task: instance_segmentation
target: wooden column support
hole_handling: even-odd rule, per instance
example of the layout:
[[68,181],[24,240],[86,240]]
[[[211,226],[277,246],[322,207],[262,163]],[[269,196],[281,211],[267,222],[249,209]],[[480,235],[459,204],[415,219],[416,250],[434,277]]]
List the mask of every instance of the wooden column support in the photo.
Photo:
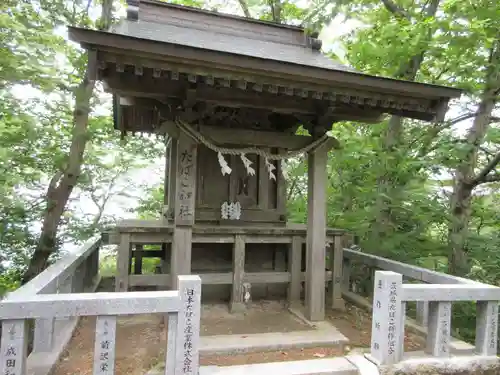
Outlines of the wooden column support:
[[299,236],[294,236],[291,243],[290,248],[288,272],[290,272],[291,280],[289,286],[288,295],[289,307],[295,307],[300,306],[301,302],[301,277],[302,255],[302,238]]
[[245,263],[245,241],[244,237],[240,235],[236,235],[234,244],[233,249],[233,275],[231,297],[230,306],[230,310],[232,313],[237,312],[242,312],[245,308],[243,292],[244,269]]
[[169,157],[169,161],[166,166],[168,170],[168,179],[167,184],[164,185],[166,189],[168,183],[168,192],[167,196],[166,196],[169,208],[168,211],[168,215],[173,217],[175,214],[176,190],[177,168],[177,156],[178,142],[177,138],[171,138],[168,149]]
[[134,274],[136,275],[140,275],[142,274],[143,254],[143,245],[138,243],[135,247],[134,267]]
[[128,291],[129,277],[130,267],[129,267],[131,256],[131,252],[130,233],[122,233],[120,236],[120,244],[118,248],[117,265],[117,276],[115,282],[115,288],[116,292],[124,292]]
[[178,138],[175,163],[176,165],[176,170],[174,208],[174,227],[172,243],[171,272],[171,284],[173,289],[177,289],[177,276],[182,275],[188,275],[191,273],[192,227],[194,225],[195,213],[196,189],[197,151],[197,144],[185,134],[181,132]]
[[326,193],[327,171],[327,164],[329,145],[324,144],[308,154],[308,176],[307,235],[306,258],[306,317],[312,321],[319,321],[324,320],[325,312],[325,292],[326,240]]

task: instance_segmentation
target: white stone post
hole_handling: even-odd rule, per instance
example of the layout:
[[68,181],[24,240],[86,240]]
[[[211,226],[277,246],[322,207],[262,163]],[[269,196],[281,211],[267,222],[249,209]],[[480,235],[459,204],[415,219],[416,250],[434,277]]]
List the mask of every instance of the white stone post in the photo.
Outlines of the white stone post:
[[55,318],[40,318],[35,320],[35,325],[33,345],[33,352],[49,352],[52,350],[54,337],[54,328]]
[[498,301],[477,301],[476,326],[476,341],[475,343],[476,353],[480,355],[491,356],[497,356],[498,328],[498,315],[499,311],[498,306]]
[[451,329],[451,302],[444,302],[441,301],[437,302],[429,302],[429,316],[426,353],[436,357],[449,357],[450,353]]
[[428,325],[429,304],[427,301],[417,301],[416,304],[416,319],[418,324],[423,327],[427,327]]
[[2,323],[2,330],[0,360],[0,374],[17,375],[26,375],[27,351],[27,342],[28,338],[27,331],[27,324],[25,320],[4,320]]
[[117,316],[97,316],[96,321],[94,353],[94,374],[110,375],[114,375],[115,361],[116,335],[116,330]]
[[402,312],[403,306],[401,298],[402,292],[402,275],[389,271],[375,271],[375,281],[373,307],[371,345],[371,357],[378,365],[389,365],[397,363],[402,360],[403,348],[403,335],[401,331],[403,326],[402,320],[404,315]]
[[195,275],[180,275],[178,279],[177,283],[181,301],[181,306],[177,318],[175,358],[175,371],[173,375],[198,375],[199,359],[199,339],[201,306],[201,280],[199,276]]

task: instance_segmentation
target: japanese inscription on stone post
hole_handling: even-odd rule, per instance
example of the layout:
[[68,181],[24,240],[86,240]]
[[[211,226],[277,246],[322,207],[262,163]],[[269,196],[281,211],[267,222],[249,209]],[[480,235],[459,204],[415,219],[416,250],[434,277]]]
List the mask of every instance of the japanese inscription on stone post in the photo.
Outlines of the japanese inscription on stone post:
[[440,310],[441,310],[439,316],[440,321],[439,325],[442,331],[438,333],[439,341],[438,345],[440,346],[439,351],[441,355],[445,355],[449,354],[449,349],[451,333],[450,327],[451,317],[451,303],[447,302],[443,302],[445,303],[441,303]]
[[175,223],[182,225],[191,225],[194,223],[194,219],[196,171],[196,158],[197,160],[196,144],[186,136],[181,134],[178,145],[177,186],[177,201],[175,202],[176,210]]
[[175,375],[197,375],[199,360],[198,354],[199,342],[200,318],[201,280],[198,276],[179,276],[179,292],[181,295],[181,301],[182,307],[179,312],[178,321],[178,342],[176,356],[176,370]]
[[1,375],[25,375],[26,359],[27,354],[26,349],[26,344],[25,339],[27,341],[25,325],[26,324],[24,320],[11,320],[2,322],[1,353]]
[[371,351],[372,357],[382,364],[392,364],[398,362],[402,351],[401,334],[402,305],[401,300],[401,294],[402,276],[393,272],[385,271],[377,271],[375,274],[375,286],[373,311],[372,334]]
[[114,375],[115,355],[116,320],[116,316],[98,316],[96,320],[96,328],[94,356],[94,375]]
[[497,349],[498,331],[498,304],[496,301],[492,303],[488,303],[490,318],[490,325],[489,330],[490,328],[489,337],[489,348],[493,354],[494,353],[495,353]]

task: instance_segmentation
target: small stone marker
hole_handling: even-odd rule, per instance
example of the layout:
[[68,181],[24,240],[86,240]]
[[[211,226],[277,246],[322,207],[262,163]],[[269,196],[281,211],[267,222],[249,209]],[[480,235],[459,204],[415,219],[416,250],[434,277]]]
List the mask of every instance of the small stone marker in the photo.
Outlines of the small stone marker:
[[26,375],[27,343],[27,328],[25,320],[4,320],[2,324],[1,351],[0,357],[1,363],[1,375]]
[[403,348],[401,329],[402,309],[401,295],[402,283],[402,275],[388,271],[375,271],[375,289],[373,303],[373,319],[372,323],[371,356],[381,365],[388,365],[397,363],[401,360]]
[[193,275],[187,276],[178,276],[178,285],[181,301],[181,310],[179,311],[177,323],[177,337],[175,369],[175,375],[198,375],[199,357],[198,351],[199,347],[200,316],[201,304],[201,280],[199,276]]
[[498,329],[498,316],[499,310],[497,301],[477,301],[476,326],[476,354],[496,356],[497,355]]
[[115,359],[116,333],[116,316],[97,316],[96,321],[95,341],[94,358],[94,375],[114,375]]
[[451,328],[451,302],[438,302],[429,302],[429,316],[427,342],[427,352],[435,357],[448,357],[450,354]]

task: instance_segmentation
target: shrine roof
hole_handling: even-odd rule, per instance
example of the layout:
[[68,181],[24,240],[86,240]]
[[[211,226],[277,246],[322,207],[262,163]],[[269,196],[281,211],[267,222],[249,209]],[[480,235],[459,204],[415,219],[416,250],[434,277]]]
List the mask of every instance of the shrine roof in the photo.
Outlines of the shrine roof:
[[[294,116],[297,121],[320,116],[324,122],[348,120],[371,122],[378,122],[385,113],[428,121],[443,121],[450,99],[460,97],[462,90],[441,86],[400,80],[364,74],[334,60],[321,52],[321,40],[301,27],[267,22],[151,0],[128,0],[127,18],[120,21],[107,32],[69,26],[69,36],[89,51],[89,71],[93,79],[103,80],[110,92],[120,97],[139,98],[151,114],[168,98],[181,98],[184,103],[204,102],[210,107],[214,104],[228,108],[242,108],[248,111],[258,108],[264,115],[264,110]],[[130,119],[126,129],[135,127],[139,116],[150,122],[159,120],[146,117],[136,100],[127,115]],[[126,104],[118,105],[116,97],[115,104],[117,110]],[[188,93],[192,97],[186,102]]]
[[111,29],[111,33],[128,37],[201,49],[256,58],[300,65],[309,67],[348,72],[357,72],[356,70],[333,60],[319,51],[314,50],[306,45],[284,43],[273,40],[260,39],[246,35],[233,35],[224,30],[209,28],[202,29],[185,23],[181,25],[143,21],[138,22],[125,19]]

